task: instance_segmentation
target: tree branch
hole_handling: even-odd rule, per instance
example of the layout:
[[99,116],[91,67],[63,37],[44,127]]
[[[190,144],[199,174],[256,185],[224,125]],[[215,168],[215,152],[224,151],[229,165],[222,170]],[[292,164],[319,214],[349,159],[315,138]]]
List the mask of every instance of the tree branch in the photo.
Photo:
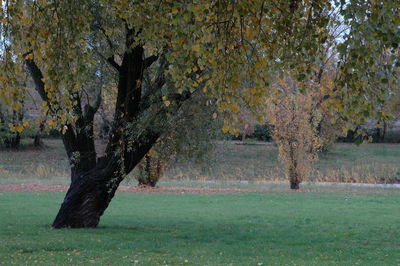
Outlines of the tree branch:
[[147,68],[151,66],[154,62],[158,60],[159,56],[153,55],[148,57],[144,60],[143,67],[146,68]]
[[[26,59],[25,62],[27,68],[34,82],[36,91],[38,92],[43,101],[48,101],[48,99],[47,95],[45,91],[45,85],[43,81],[43,75],[41,71],[33,60],[34,59]],[[31,53],[31,52],[27,53],[23,55],[25,56]]]
[[122,70],[121,69],[121,66],[116,62],[115,61],[114,56],[110,57],[105,60],[118,71]]

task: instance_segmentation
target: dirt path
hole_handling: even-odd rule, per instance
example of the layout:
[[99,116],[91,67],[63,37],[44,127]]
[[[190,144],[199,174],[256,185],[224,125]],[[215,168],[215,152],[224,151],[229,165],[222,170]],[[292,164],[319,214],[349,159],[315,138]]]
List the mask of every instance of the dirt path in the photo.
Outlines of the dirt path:
[[[225,194],[229,193],[268,192],[284,192],[293,191],[288,188],[282,187],[274,187],[266,188],[268,187],[250,188],[227,187],[221,188],[199,187],[166,186],[153,188],[133,186],[119,186],[118,191],[134,193],[136,192],[145,193],[183,194]],[[371,184],[349,184],[345,186],[341,183],[335,184],[335,186],[331,186],[332,182],[318,187],[302,189],[297,190],[297,192],[314,192],[357,193],[367,193],[382,191],[380,192],[388,191],[384,188],[396,188],[391,192],[396,192],[400,188],[397,183],[396,186],[390,185],[382,185],[382,186]],[[24,184],[11,184],[9,185],[0,185],[0,192],[10,192],[14,191],[18,192],[37,191],[49,191],[66,192],[69,186],[57,185],[49,186],[51,185]]]
[[[191,187],[179,187],[173,186],[150,188],[146,187],[128,186],[120,186],[118,190],[126,192],[133,192],[156,193],[185,194],[185,193],[192,194],[204,194],[227,193],[256,192],[281,191],[289,191],[289,189],[281,188],[213,188]],[[16,184],[11,185],[0,185],[0,191],[54,191],[65,192],[68,190],[68,186],[56,185],[51,186],[45,185],[40,185],[32,184],[28,185]],[[302,191],[311,191],[309,190],[299,190]]]

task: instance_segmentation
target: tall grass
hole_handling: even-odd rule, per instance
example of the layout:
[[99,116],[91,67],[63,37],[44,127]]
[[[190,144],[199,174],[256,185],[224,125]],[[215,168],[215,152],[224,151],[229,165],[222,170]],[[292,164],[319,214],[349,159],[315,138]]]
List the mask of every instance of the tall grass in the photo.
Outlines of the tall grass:
[[[244,145],[240,142],[225,141],[216,143],[216,149],[203,161],[175,161],[167,168],[163,178],[165,180],[208,181],[251,181],[256,183],[275,182],[281,182],[286,181],[283,169],[277,158],[277,147],[272,143],[255,142]],[[329,152],[320,155],[314,170],[306,181],[317,182],[348,182],[371,183],[400,183],[400,144],[370,144],[358,146],[350,144],[335,144]],[[69,171],[70,171],[66,155],[60,140],[46,139],[45,143],[48,148],[38,150],[32,149],[23,149],[19,151],[0,151],[0,183],[29,183],[52,184],[69,184]],[[133,185],[137,182],[131,174],[125,182]],[[100,151],[104,144],[99,143]]]

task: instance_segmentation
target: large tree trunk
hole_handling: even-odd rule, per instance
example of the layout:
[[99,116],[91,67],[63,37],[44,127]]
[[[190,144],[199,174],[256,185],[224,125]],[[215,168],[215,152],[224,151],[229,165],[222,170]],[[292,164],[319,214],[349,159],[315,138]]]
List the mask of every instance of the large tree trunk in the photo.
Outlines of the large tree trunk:
[[[53,228],[82,228],[95,227],[99,224],[100,217],[108,206],[115,193],[118,186],[122,179],[121,176],[116,176],[116,172],[112,172],[99,168],[95,168],[92,170],[72,178],[72,182],[59,211],[53,223]],[[116,180],[112,184],[110,180]]]
[[[125,152],[122,158],[113,156],[100,158],[96,166],[87,171],[81,171],[78,165],[71,173],[71,184],[58,213],[53,223],[53,228],[76,228],[97,227],[101,216],[107,208],[124,176],[134,168],[156,142],[159,136],[150,130],[132,146],[132,150]],[[124,163],[124,167],[120,166]]]

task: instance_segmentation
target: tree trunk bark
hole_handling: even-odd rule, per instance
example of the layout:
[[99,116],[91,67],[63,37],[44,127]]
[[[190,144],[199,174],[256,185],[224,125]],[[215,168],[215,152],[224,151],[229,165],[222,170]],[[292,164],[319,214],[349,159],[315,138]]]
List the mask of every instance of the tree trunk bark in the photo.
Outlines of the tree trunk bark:
[[133,168],[137,165],[158,139],[159,135],[154,133],[151,129],[148,129],[145,134],[132,145],[132,150],[126,151],[122,157],[112,155],[99,158],[97,164],[92,168],[88,170],[81,170],[88,165],[83,161],[75,167],[71,169],[71,184],[52,226],[54,228],[92,228],[97,227],[101,216],[107,208],[124,176],[132,171]]
[[383,121],[383,127],[380,141],[382,144],[385,140],[387,129],[387,125],[386,121]]
[[38,132],[36,132],[36,135],[34,137],[34,147],[39,148],[39,147],[43,147],[44,145],[42,139],[41,141],[41,136],[43,133],[45,127],[45,123],[43,120],[40,124]]
[[94,169],[84,173],[73,173],[74,177],[71,178],[72,182],[59,211],[52,225],[53,228],[92,228],[97,227],[101,216],[107,208],[117,189],[119,184],[123,179],[121,174],[118,174],[118,171],[112,171],[111,168],[107,169],[100,167],[95,167]]
[[43,143],[39,134],[38,134],[34,136],[34,140],[33,144],[35,148],[39,148],[43,146]]
[[290,183],[290,189],[294,190],[298,190],[300,188],[299,186],[300,182],[296,180],[291,180]]
[[151,187],[155,187],[156,185],[156,183],[149,179],[144,179],[146,180],[140,180],[138,184],[138,186]]
[[295,149],[291,143],[290,148],[290,155],[289,153],[290,159],[293,164],[294,165],[290,166],[289,171],[290,189],[295,190],[299,189],[299,184],[301,183],[301,179],[299,177],[298,171],[297,167],[298,167],[297,159],[295,158],[294,149]]
[[21,137],[19,133],[16,133],[14,136],[10,137],[5,140],[6,147],[17,150],[20,146],[20,143]]

